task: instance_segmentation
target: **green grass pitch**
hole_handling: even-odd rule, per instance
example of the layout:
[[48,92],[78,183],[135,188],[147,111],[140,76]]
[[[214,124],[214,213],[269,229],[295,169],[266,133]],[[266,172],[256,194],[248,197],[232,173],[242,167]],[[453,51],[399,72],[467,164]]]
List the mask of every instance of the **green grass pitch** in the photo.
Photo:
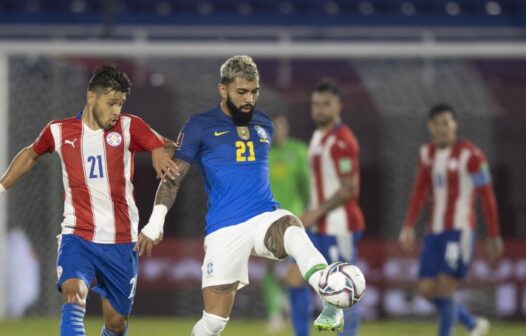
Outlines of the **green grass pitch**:
[[[192,327],[196,320],[192,319],[148,318],[131,318],[128,336],[189,336]],[[413,321],[404,322],[396,321],[372,322],[364,321],[359,336],[403,336],[407,335],[416,336],[433,336],[436,332],[436,328],[433,323]],[[0,321],[0,336],[58,336],[58,319],[51,318],[43,319],[29,319]],[[278,333],[268,334],[265,329],[265,322],[261,320],[251,320],[233,319],[228,325],[222,335],[227,336],[262,336],[266,335],[283,336],[289,336],[293,335],[290,328]],[[490,335],[522,336],[526,335],[526,323],[507,323],[502,322],[493,324]],[[99,336],[102,324],[101,320],[89,316],[86,321],[86,331],[88,336]],[[463,336],[469,334],[459,327],[455,332],[455,336]],[[333,335],[330,333],[320,333],[314,332],[312,336]]]

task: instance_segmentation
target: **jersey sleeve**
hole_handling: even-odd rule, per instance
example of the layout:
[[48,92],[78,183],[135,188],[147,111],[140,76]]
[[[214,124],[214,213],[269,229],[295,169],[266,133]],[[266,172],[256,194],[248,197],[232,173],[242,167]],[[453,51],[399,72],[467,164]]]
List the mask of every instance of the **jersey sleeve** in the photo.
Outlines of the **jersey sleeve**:
[[469,173],[476,188],[491,184],[491,177],[488,166],[487,161],[483,152],[477,149],[472,152],[468,161],[467,168]]
[[40,156],[46,153],[51,153],[55,151],[55,142],[51,130],[51,126],[53,122],[50,122],[41,132],[37,138],[33,143],[32,147],[35,153]]
[[201,143],[201,128],[198,121],[195,117],[190,117],[179,133],[176,142],[176,150],[174,155],[175,157],[191,163],[195,160],[199,151]]
[[359,174],[359,147],[357,142],[351,135],[344,134],[337,137],[336,141],[331,149],[331,155],[334,161],[338,176],[341,177],[353,176]]
[[418,163],[418,169],[413,188],[411,196],[404,223],[404,227],[414,227],[417,219],[423,208],[431,185],[431,168],[428,163],[426,163],[422,157],[422,153],[420,153]]
[[494,237],[500,235],[500,226],[498,212],[498,208],[493,188],[488,164],[484,154],[480,149],[475,149],[469,159],[467,168],[482,204],[482,208],[486,221],[488,235]]
[[130,144],[130,150],[137,151],[147,151],[149,152],[164,145],[164,138],[155,131],[145,122],[141,118],[134,116],[131,117],[130,132],[131,141]]

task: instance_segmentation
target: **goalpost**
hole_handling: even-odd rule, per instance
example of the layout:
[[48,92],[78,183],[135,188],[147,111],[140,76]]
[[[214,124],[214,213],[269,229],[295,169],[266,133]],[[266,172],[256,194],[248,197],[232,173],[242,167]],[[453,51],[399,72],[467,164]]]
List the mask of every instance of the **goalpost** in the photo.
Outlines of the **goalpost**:
[[[460,64],[459,60],[503,60],[526,59],[526,42],[439,42],[435,41],[409,42],[303,42],[289,41],[267,42],[152,42],[141,40],[128,42],[117,41],[85,42],[51,41],[0,41],[0,171],[4,171],[13,153],[33,140],[47,121],[61,117],[58,113],[70,112],[82,102],[87,77],[81,66],[71,65],[75,59],[122,59],[153,69],[178,90],[177,110],[186,113],[197,105],[215,103],[214,92],[197,102],[185,102],[184,97],[193,95],[211,80],[217,80],[219,61],[236,54],[245,53],[259,60],[275,60],[279,79],[293,77],[287,63],[306,60],[329,68],[332,62],[351,63],[378,105],[383,121],[380,149],[389,168],[384,173],[388,182],[383,188],[386,194],[395,194],[408,188],[411,184],[414,159],[418,144],[413,140],[421,138],[422,108],[432,99],[452,95],[453,105],[470,108],[473,103],[477,114],[468,114],[460,117],[474,118],[465,128],[470,138],[473,134],[487,151],[491,161],[493,153],[491,118],[497,110],[483,82],[470,67]],[[36,172],[26,176],[24,184],[0,197],[0,318],[5,317],[6,234],[9,225],[21,225],[29,231],[30,240],[35,244],[42,264],[42,285],[54,282],[54,234],[60,221],[62,209],[60,169],[57,164],[45,160],[37,165]],[[379,211],[382,222],[386,222],[385,237],[394,237],[395,219],[402,218],[406,200],[401,197],[390,197]],[[42,315],[55,313],[59,302],[54,288],[47,288],[41,295],[36,313]],[[279,103],[290,103],[279,99],[279,89],[265,91],[261,101],[270,95]],[[450,88],[436,88],[433,77],[441,75]],[[22,189],[30,187],[38,194],[27,196]],[[405,148],[404,153],[391,153],[390,147]],[[465,96],[453,93],[467,89],[468,85],[472,90]],[[41,194],[43,189],[50,193],[49,198]],[[284,84],[289,89],[293,85],[285,79]],[[184,121],[184,117],[173,117],[179,123]],[[7,210],[8,198],[13,208]],[[16,221],[8,219],[16,213]],[[433,65],[444,60],[446,64]],[[60,95],[66,89],[68,95]],[[267,85],[263,79],[262,86]]]

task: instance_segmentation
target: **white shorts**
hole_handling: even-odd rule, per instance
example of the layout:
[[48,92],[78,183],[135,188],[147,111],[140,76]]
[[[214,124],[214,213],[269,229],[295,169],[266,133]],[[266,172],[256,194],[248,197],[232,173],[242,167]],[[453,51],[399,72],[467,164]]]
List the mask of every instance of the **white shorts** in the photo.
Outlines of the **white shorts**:
[[265,247],[264,240],[267,231],[270,225],[282,217],[288,215],[295,216],[290,212],[283,209],[278,209],[271,212],[266,212],[251,218],[245,222],[220,229],[206,236],[204,241],[205,255],[202,267],[202,288],[218,285],[230,284],[239,281],[239,289],[249,284],[248,269],[248,261],[251,254],[254,255],[274,259],[278,259]]

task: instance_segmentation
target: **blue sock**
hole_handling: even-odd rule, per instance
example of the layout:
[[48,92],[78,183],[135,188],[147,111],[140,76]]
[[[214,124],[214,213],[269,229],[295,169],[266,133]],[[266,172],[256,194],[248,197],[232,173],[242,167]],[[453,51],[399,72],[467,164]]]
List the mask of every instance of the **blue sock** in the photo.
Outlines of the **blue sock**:
[[439,313],[439,331],[438,336],[451,336],[453,331],[454,322],[455,314],[454,304],[452,298],[434,298],[433,302],[437,308]]
[[85,313],[85,308],[79,305],[73,304],[63,304],[62,308],[60,328],[60,336],[85,336],[84,324],[83,320]]
[[291,311],[291,320],[293,327],[296,336],[310,336],[312,313],[312,301],[310,289],[309,285],[305,285],[301,287],[289,287],[289,297],[291,305],[290,307]]
[[127,332],[127,328],[121,333],[116,333],[108,329],[104,326],[103,326],[101,334],[101,336],[125,336],[127,335],[126,330]]
[[338,335],[342,336],[354,336],[358,335],[358,331],[360,322],[360,318],[359,307],[360,303],[359,303],[351,307],[343,310],[344,314],[345,323],[343,332]]
[[476,318],[463,306],[461,304],[455,303],[455,317],[466,329],[471,330],[476,327]]

